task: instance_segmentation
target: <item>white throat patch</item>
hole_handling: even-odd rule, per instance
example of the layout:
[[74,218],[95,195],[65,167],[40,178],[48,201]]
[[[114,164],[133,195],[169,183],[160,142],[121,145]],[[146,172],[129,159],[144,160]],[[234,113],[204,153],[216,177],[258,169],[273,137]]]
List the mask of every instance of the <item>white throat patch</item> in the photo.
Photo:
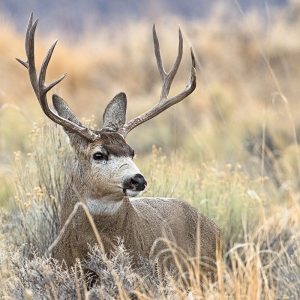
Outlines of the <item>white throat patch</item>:
[[87,208],[88,206],[89,212],[93,215],[114,215],[119,209],[122,204],[122,200],[115,202],[116,201],[112,201],[97,199],[88,199],[86,202]]

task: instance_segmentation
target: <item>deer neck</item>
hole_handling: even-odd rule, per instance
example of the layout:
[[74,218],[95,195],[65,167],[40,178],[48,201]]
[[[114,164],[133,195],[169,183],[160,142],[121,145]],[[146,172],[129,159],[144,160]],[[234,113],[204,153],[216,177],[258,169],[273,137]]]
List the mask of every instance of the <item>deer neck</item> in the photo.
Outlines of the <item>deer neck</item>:
[[[129,199],[126,197],[120,201],[113,204],[111,203],[107,204],[107,203],[103,204],[103,202],[99,205],[98,201],[95,203],[91,201],[92,200],[87,201],[87,206],[90,212],[93,216],[94,220],[96,223],[98,228],[103,232],[110,232],[114,231],[116,235],[122,236],[121,232],[128,226],[128,219],[135,218],[135,211],[131,204]],[[95,205],[95,207],[92,206]]]
[[94,198],[88,197],[90,198],[86,199],[86,204],[88,208],[90,213],[94,216],[113,216],[117,214],[121,208],[123,203],[123,200],[113,200],[109,197],[98,198]]
[[[67,180],[65,192],[65,196],[64,200],[62,204],[61,217],[61,222],[64,223],[72,211],[77,202],[82,202],[86,204],[88,209],[92,216],[99,218],[104,218],[109,217],[110,219],[117,216],[124,208],[124,200],[122,195],[104,194],[99,194],[96,189],[91,189],[87,184],[83,175],[84,172],[76,160],[70,173],[69,180]],[[128,202],[129,205],[129,199]]]

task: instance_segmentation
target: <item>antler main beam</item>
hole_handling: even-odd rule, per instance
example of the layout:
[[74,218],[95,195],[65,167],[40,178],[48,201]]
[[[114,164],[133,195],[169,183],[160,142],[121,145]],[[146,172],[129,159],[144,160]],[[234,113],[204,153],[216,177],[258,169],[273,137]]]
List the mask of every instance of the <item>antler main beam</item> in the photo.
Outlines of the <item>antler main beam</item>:
[[28,70],[30,81],[36,96],[44,113],[53,121],[58,124],[62,126],[66,129],[83,137],[89,140],[89,141],[93,141],[99,137],[89,129],[83,126],[77,124],[71,121],[60,116],[50,109],[47,99],[47,93],[55,86],[65,78],[65,74],[53,82],[47,85],[45,84],[45,80],[47,69],[57,42],[56,40],[48,51],[46,56],[41,66],[40,72],[41,73],[37,74],[35,61],[35,34],[38,22],[38,20],[33,22],[33,14],[31,14],[28,25],[26,33],[25,44],[25,48],[27,59],[27,61],[23,61],[17,58],[17,61],[20,63]]
[[123,127],[119,132],[125,137],[130,131],[139,125],[151,119],[170,107],[184,99],[194,91],[196,87],[196,67],[194,54],[191,48],[191,55],[192,65],[190,74],[190,78],[184,90],[178,94],[170,98],[168,96],[173,80],[178,70],[179,66],[181,62],[183,50],[183,43],[181,31],[179,28],[179,36],[178,53],[175,61],[170,71],[167,73],[164,68],[161,56],[159,42],[154,24],[153,26],[153,34],[154,50],[158,69],[163,83],[159,102],[152,108],[144,113],[126,123]]

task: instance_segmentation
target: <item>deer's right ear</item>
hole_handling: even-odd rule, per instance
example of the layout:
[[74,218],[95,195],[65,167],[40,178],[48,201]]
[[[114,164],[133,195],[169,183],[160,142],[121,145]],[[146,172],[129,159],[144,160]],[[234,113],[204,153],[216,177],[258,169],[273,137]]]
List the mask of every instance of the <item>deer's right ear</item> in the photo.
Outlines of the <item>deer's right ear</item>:
[[125,124],[126,118],[127,101],[126,94],[122,92],[121,92],[114,97],[107,106],[104,112],[103,117],[103,128],[115,131],[117,131]]
[[54,107],[59,115],[60,116],[73,122],[77,124],[78,125],[82,126],[81,122],[79,121],[75,115],[71,110],[65,101],[59,96],[55,94],[52,97],[52,99]]
[[[59,96],[55,94],[52,97],[53,105],[59,116],[60,116],[65,119],[67,119],[80,126],[82,126],[82,124],[71,110],[65,101]],[[65,132],[68,134],[72,146],[75,147],[78,145],[81,145],[87,142],[84,138],[79,135],[68,130],[67,128],[63,127]]]

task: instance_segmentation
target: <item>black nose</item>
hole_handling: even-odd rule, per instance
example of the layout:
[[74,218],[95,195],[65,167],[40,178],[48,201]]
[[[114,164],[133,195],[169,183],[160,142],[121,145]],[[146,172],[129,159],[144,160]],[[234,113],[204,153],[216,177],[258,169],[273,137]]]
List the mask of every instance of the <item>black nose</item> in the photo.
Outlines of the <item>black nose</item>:
[[140,174],[137,174],[133,176],[130,180],[130,182],[132,186],[135,190],[140,191],[144,190],[147,184],[147,183],[144,177]]

